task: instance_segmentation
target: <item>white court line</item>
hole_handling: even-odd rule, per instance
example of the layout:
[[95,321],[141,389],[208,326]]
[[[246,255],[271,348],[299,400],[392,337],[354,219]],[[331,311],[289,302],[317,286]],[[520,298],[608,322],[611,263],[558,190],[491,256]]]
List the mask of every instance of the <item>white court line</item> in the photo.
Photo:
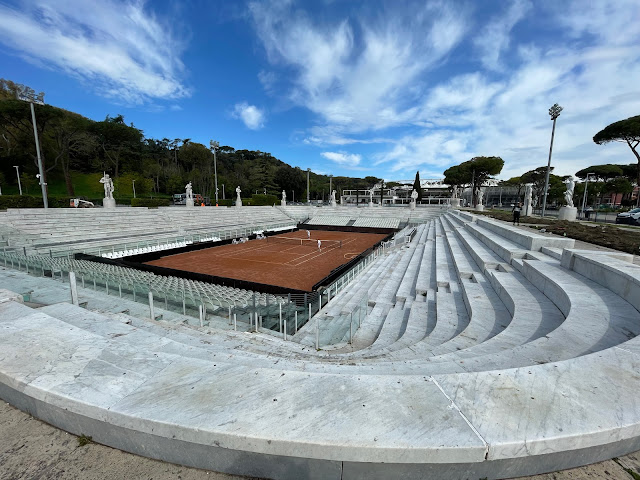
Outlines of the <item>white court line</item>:
[[[320,253],[315,252],[315,256],[313,253],[308,254],[297,259],[290,260],[286,265],[294,266],[298,266],[308,262],[323,255],[328,252],[341,247],[336,246],[332,248],[328,247],[325,247],[324,252],[318,252]],[[344,248],[345,245],[351,243],[355,241],[355,239],[351,239],[347,240],[342,240],[342,247]],[[310,255],[314,255],[301,262],[293,264],[294,263],[289,263],[304,258]]]

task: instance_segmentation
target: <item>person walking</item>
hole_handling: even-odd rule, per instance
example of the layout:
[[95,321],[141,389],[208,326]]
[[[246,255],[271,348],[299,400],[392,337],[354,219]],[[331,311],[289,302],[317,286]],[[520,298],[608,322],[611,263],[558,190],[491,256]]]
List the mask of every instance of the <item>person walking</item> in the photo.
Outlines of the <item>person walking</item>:
[[310,240],[310,231],[308,230],[306,230],[308,240],[309,238]]
[[321,251],[321,240],[318,240],[317,243],[319,251]]
[[522,208],[522,204],[519,202],[515,204],[512,210],[513,214],[513,225],[520,225],[520,217]]

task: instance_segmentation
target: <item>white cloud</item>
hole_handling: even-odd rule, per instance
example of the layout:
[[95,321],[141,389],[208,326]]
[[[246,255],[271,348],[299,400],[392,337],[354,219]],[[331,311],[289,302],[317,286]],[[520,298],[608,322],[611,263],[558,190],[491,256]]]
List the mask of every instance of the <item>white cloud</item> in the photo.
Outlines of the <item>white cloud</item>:
[[155,99],[175,99],[191,95],[189,89],[184,86],[181,79],[184,67],[179,57],[184,48],[183,43],[175,37],[169,25],[162,23],[141,1],[123,0],[104,0],[100,2],[87,2],[83,0],[71,0],[48,5],[32,0],[23,0],[19,9],[0,5],[0,41],[28,61],[60,70],[78,77],[96,88],[101,94],[115,99],[120,102],[138,104]]
[[[559,42],[557,32],[554,38],[559,47],[543,42],[517,45],[520,56],[516,66],[498,77],[490,72],[463,73],[447,79],[427,91],[416,116],[421,129],[399,137],[392,147],[375,155],[377,165],[398,173],[425,170],[443,169],[478,155],[500,155],[506,164],[499,178],[508,178],[547,164],[552,124],[547,112],[551,105],[558,102],[565,108],[557,122],[552,161],[556,174],[567,175],[591,165],[605,163],[633,163],[635,159],[627,147],[621,144],[595,145],[592,140],[593,135],[610,123],[638,114],[640,110],[640,89],[629,79],[640,78],[640,29],[633,25],[634,20],[621,9],[607,13],[614,18],[601,18],[596,22],[584,18],[581,12],[571,24],[584,25],[582,37],[574,42]],[[607,42],[606,34],[598,35],[597,31],[606,29],[607,23],[618,26],[619,31],[630,32],[623,41]],[[563,23],[573,14],[567,9],[555,13],[563,16]],[[577,29],[570,31],[572,38],[578,36]]]
[[358,167],[360,163],[361,159],[361,155],[357,154],[349,154],[345,152],[322,152],[321,155],[325,158],[333,162],[346,167]]
[[410,123],[415,115],[414,103],[420,92],[421,75],[437,65],[459,43],[466,29],[466,15],[462,8],[453,9],[446,3],[434,2],[424,5],[414,4],[416,8],[389,10],[378,16],[359,15],[357,23],[346,18],[324,23],[311,17],[305,12],[294,7],[293,1],[251,2],[250,12],[270,62],[275,66],[282,66],[293,71],[289,96],[291,100],[319,115],[322,121],[330,125],[339,125],[345,131],[356,132]]
[[501,54],[508,48],[511,42],[510,35],[511,31],[516,24],[524,18],[527,13],[531,10],[532,4],[527,0],[517,0],[511,4],[505,14],[494,20],[482,29],[475,38],[474,42],[480,53],[480,61],[487,69],[500,71],[504,69],[500,59]]
[[265,115],[263,111],[254,105],[249,105],[246,101],[235,105],[232,113],[232,117],[242,120],[247,128],[254,130],[258,130],[264,126]]

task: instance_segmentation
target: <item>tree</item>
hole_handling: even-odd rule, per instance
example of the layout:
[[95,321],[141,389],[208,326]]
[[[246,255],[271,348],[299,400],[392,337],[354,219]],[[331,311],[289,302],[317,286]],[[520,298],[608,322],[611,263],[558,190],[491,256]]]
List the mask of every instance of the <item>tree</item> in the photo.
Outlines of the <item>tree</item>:
[[620,193],[624,195],[633,192],[633,186],[629,180],[622,176],[610,180],[605,183],[602,190],[606,193],[612,193],[616,195]]
[[[599,145],[608,143],[612,141],[618,141],[626,143],[632,151],[637,160],[636,177],[636,185],[640,186],[640,154],[637,149],[640,142],[640,115],[615,122],[609,125],[599,132],[593,137],[593,141]],[[638,195],[637,204],[640,205],[640,195]]]
[[478,156],[457,166],[451,167],[444,172],[445,176],[445,183],[454,186],[471,185],[472,189],[472,201],[473,207],[477,205],[479,191],[482,185],[493,175],[499,174],[504,166],[504,162],[500,157],[494,156],[488,157]]
[[95,149],[96,145],[95,136],[88,132],[91,121],[81,116],[71,112],[66,112],[67,114],[60,117],[51,123],[51,127],[48,135],[50,139],[49,145],[54,154],[53,159],[53,164],[50,169],[60,164],[65,182],[68,196],[74,196],[75,193],[71,178],[71,163],[74,158],[91,154]]
[[589,177],[594,177],[598,180],[606,181],[612,178],[618,177],[624,175],[623,171],[620,165],[608,164],[604,165],[594,165],[581,170],[576,172],[576,176],[581,179],[585,180],[588,174],[594,174]]
[[[543,192],[545,183],[547,166],[543,166],[529,171],[525,173],[520,177],[523,184],[533,184],[532,189],[532,196],[541,200]],[[550,167],[550,171],[551,173],[555,167]],[[550,172],[550,186],[551,184],[551,174]]]
[[452,191],[459,187],[463,188],[472,183],[472,172],[468,170],[465,166],[461,165],[455,165],[444,171],[445,177],[443,181],[444,183],[449,185]]
[[127,154],[131,155],[140,148],[143,135],[142,131],[134,127],[133,125],[129,126],[125,124],[123,115],[118,115],[112,118],[108,114],[104,121],[96,123],[92,125],[92,130],[97,137],[100,146],[107,159],[114,166],[114,177],[118,177],[123,155]]
[[517,197],[519,198],[522,192],[522,190],[525,186],[525,182],[522,179],[522,177],[513,177],[509,179],[501,182],[500,181],[500,185],[503,186],[516,187],[517,189]]
[[423,197],[423,194],[419,175],[419,171],[417,171],[416,174],[413,186],[413,190],[417,190],[416,191],[418,195],[417,200],[417,202],[421,202]]
[[293,191],[294,194],[290,201],[297,196],[299,199],[302,198],[306,184],[306,179],[303,172],[300,168],[293,168],[287,165],[283,165],[276,170],[274,176],[274,182],[278,185],[279,191],[286,190],[288,197]]

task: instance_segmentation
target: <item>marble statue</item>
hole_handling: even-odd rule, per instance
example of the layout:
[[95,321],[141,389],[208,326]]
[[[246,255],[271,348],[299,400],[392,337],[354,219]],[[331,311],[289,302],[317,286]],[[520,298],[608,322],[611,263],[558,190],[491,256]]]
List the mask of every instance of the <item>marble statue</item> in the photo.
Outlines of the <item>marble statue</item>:
[[236,190],[235,190],[237,194],[237,198],[236,201],[241,201],[241,195],[240,197],[241,191],[240,186],[237,186]]
[[569,207],[574,207],[573,197],[574,193],[575,183],[573,176],[570,176],[563,182],[567,185],[567,189],[564,195],[566,205]]
[[452,197],[450,198],[457,199],[459,197],[458,192],[458,187],[456,186],[455,185],[452,189]]
[[481,188],[479,188],[478,191],[478,203],[479,205],[483,205],[484,190]]
[[113,199],[113,195],[114,187],[113,182],[109,175],[105,173],[104,172],[104,176],[100,179],[100,183],[104,184],[105,198],[109,199]]
[[284,189],[282,192],[282,201],[285,202],[286,202],[286,192]]
[[532,213],[532,196],[533,184],[531,183],[527,183],[529,184],[525,184],[525,195],[523,212],[522,212],[524,216],[530,216]]
[[333,190],[331,194],[331,202],[335,203],[336,201],[336,190]]
[[370,203],[373,203],[373,189],[372,189],[368,190],[368,191],[370,198]]
[[418,197],[418,193],[414,188],[411,194],[412,202],[416,202]]
[[186,192],[186,198],[192,200],[193,198],[192,182],[190,182],[185,186]]
[[532,189],[533,185],[534,184],[530,183],[525,185],[525,199],[524,204],[526,205],[531,204],[532,200]]

